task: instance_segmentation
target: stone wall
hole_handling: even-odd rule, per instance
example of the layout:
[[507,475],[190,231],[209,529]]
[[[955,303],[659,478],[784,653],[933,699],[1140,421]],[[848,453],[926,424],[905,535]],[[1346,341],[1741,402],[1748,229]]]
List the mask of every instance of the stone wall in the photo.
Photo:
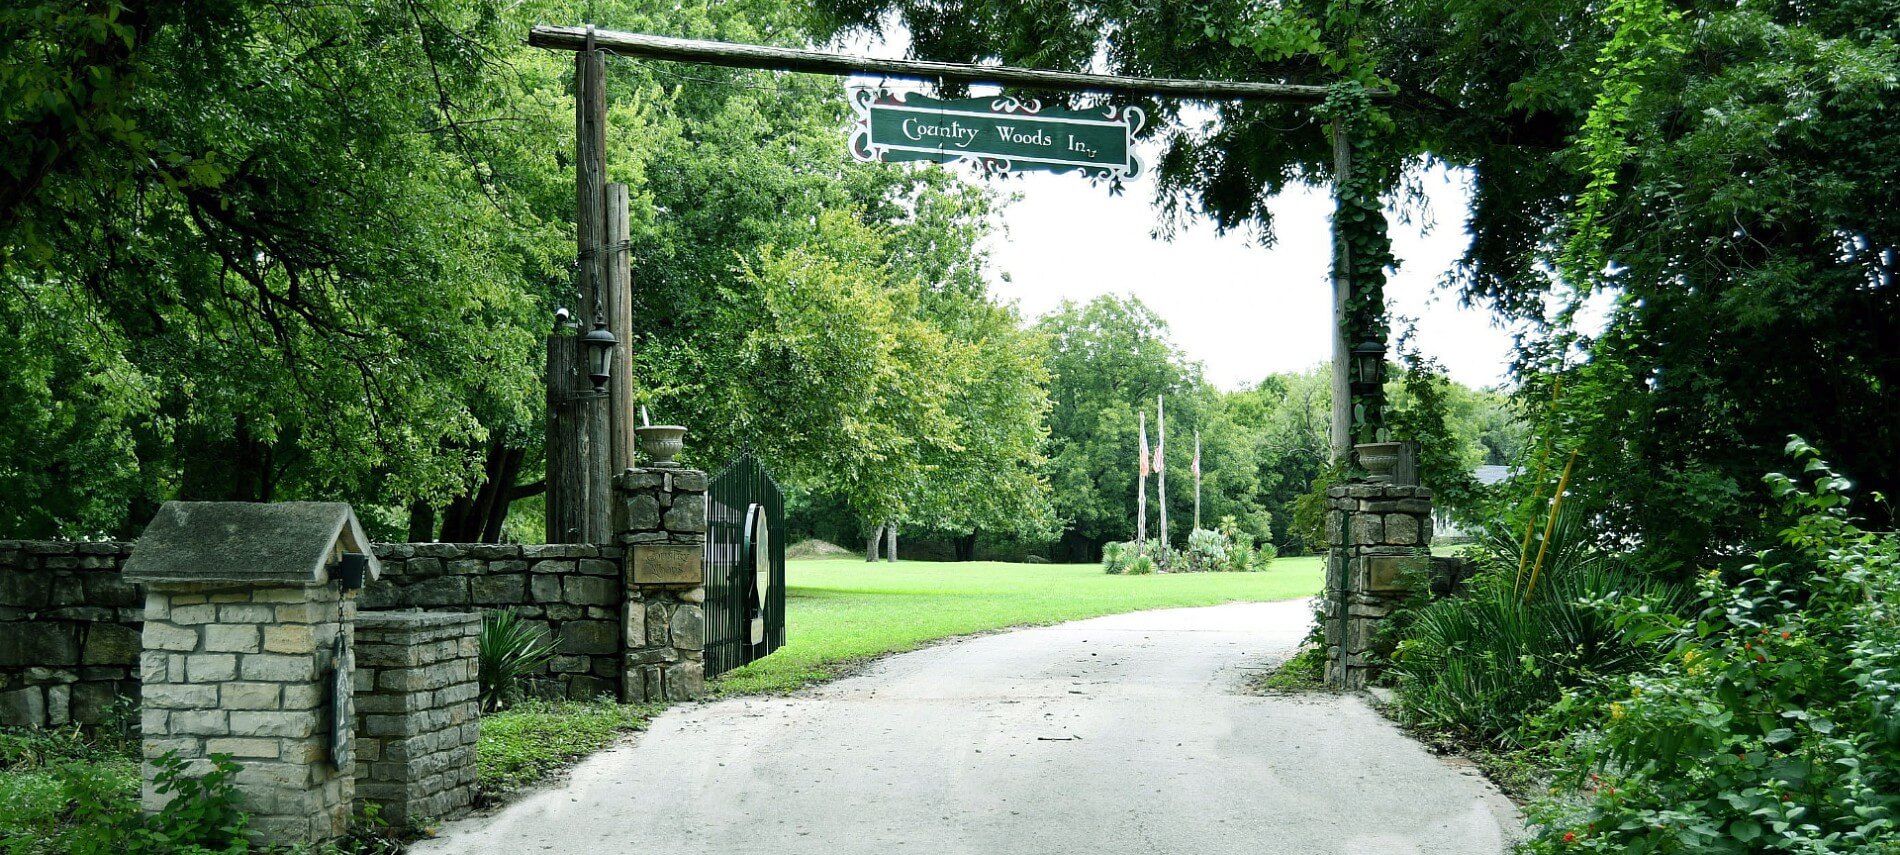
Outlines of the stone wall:
[[[362,611],[401,610],[460,613],[508,607],[545,630],[558,649],[545,674],[565,697],[616,695],[625,700],[694,698],[703,690],[704,592],[698,583],[635,583],[627,549],[619,545],[376,544],[384,575],[359,593],[358,606]],[[0,541],[0,726],[48,726],[100,722],[123,697],[127,712],[136,711],[144,592],[121,578],[119,569],[132,552],[133,544],[47,541]],[[689,469],[653,476],[653,485],[632,477],[623,508],[650,528],[626,528],[619,538],[624,543],[699,549],[705,540],[705,475]],[[641,498],[653,503],[649,520]]]
[[428,819],[446,819],[466,810],[473,801],[476,778],[476,745],[479,733],[477,641],[481,616],[471,613],[359,612],[355,630],[356,792],[359,811],[365,802],[379,805],[381,818],[397,828],[411,828]]
[[1327,492],[1327,539],[1331,546],[1328,557],[1323,614],[1327,647],[1327,684],[1340,688],[1363,689],[1372,675],[1374,657],[1368,656],[1378,625],[1402,599],[1409,595],[1418,576],[1428,571],[1428,560],[1419,557],[1431,544],[1431,491],[1427,488],[1386,483],[1355,483],[1332,486]]
[[100,723],[124,697],[123,710],[134,713],[137,699],[143,600],[137,588],[123,581],[119,572],[131,545],[117,542],[0,541],[0,725],[33,727]]
[[619,694],[622,662],[622,606],[626,599],[621,548],[578,545],[429,544],[378,544],[376,554],[383,565],[383,578],[363,589],[360,605],[364,611],[413,609],[455,612],[507,608],[544,630],[558,649],[545,674],[571,699]]

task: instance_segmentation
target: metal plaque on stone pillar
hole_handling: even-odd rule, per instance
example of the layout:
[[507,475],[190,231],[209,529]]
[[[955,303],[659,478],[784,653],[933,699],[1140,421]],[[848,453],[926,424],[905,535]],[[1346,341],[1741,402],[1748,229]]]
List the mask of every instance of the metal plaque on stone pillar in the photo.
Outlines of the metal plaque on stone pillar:
[[353,723],[355,718],[353,704],[354,693],[353,674],[349,645],[345,637],[340,632],[333,642],[331,663],[326,682],[328,697],[330,744],[330,758],[335,769],[342,770],[353,769]]

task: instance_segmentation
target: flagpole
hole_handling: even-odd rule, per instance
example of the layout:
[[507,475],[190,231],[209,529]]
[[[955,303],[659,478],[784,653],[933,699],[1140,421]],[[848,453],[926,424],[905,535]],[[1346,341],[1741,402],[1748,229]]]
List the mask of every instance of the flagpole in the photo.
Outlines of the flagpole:
[[1194,507],[1194,529],[1199,530],[1201,526],[1201,458],[1200,439],[1198,429],[1195,430],[1195,447],[1192,468],[1195,480]]
[[1155,448],[1155,468],[1158,480],[1158,495],[1160,531],[1159,535],[1163,548],[1162,554],[1164,561],[1171,546],[1167,520],[1165,460],[1165,417],[1162,396],[1157,395],[1157,434]]
[[1146,534],[1146,480],[1149,468],[1148,457],[1148,449],[1145,425],[1145,411],[1139,411],[1138,486],[1137,536],[1136,540],[1139,548],[1145,548]]

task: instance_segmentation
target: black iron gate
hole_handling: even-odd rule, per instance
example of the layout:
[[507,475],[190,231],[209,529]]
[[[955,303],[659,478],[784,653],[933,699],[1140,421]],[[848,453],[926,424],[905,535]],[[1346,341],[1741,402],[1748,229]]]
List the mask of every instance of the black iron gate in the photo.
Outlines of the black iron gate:
[[713,477],[709,485],[708,530],[705,559],[707,638],[705,652],[705,675],[714,676],[767,655],[785,643],[785,580],[784,505],[781,490],[759,461],[748,452]]

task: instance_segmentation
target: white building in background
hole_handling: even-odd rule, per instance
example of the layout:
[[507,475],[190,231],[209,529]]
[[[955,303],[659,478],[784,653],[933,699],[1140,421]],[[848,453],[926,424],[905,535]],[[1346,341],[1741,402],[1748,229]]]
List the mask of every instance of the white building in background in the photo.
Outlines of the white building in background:
[[[1441,542],[1466,540],[1472,537],[1474,533],[1464,531],[1452,518],[1448,509],[1437,505],[1433,511],[1433,540]],[[1502,482],[1511,476],[1510,467],[1503,465],[1485,465],[1476,468],[1472,474],[1479,483],[1487,487]]]

